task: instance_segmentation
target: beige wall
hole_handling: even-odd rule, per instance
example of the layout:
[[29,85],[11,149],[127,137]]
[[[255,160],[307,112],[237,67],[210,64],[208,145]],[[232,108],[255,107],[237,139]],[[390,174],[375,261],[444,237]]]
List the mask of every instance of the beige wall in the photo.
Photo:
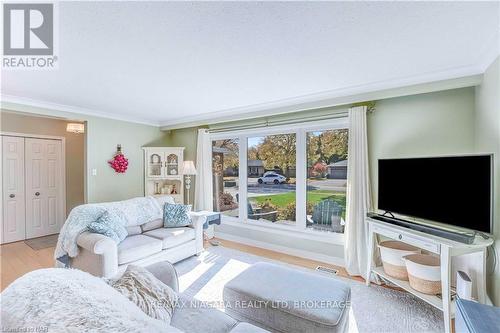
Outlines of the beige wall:
[[48,135],[65,137],[65,147],[66,153],[65,157],[66,175],[66,208],[68,214],[74,206],[84,203],[84,146],[85,138],[84,134],[76,134],[66,132],[66,125],[68,121],[44,117],[38,117],[27,115],[13,113],[2,110],[1,115],[1,132],[12,132],[39,135]]
[[493,298],[493,302],[500,307],[500,56],[485,72],[482,84],[476,88],[476,109],[475,134],[476,150],[479,152],[492,152],[495,154],[494,193],[494,218],[493,227],[496,240],[495,244],[497,259],[497,266],[492,276],[488,279],[489,285],[489,295]]

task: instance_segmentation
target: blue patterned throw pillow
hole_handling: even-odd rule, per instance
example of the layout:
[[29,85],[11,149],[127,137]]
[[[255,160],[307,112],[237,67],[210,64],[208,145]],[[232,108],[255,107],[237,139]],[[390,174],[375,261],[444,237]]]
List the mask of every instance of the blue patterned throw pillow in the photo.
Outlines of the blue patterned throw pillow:
[[189,212],[191,211],[191,205],[173,204],[165,203],[164,208],[164,213],[163,220],[165,229],[166,228],[183,227],[191,225],[191,220],[189,216]]
[[89,224],[88,229],[91,232],[101,234],[111,238],[118,244],[126,238],[128,234],[125,226],[125,222],[121,220],[119,216],[115,214],[108,211],[105,211],[97,220]]

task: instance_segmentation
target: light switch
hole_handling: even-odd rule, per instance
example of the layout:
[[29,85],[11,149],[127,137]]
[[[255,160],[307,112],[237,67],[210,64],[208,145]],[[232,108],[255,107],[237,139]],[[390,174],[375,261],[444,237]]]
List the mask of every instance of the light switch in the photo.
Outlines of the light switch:
[[91,171],[92,176],[96,176],[97,174],[97,169],[95,168],[94,167]]

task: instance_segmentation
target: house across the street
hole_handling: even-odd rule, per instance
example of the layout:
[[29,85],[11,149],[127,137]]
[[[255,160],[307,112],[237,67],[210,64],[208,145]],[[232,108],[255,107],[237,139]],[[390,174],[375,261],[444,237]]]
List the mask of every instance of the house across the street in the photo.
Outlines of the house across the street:
[[265,172],[264,165],[262,160],[248,160],[247,164],[248,172],[248,176],[251,177],[261,177],[264,173]]
[[332,163],[327,166],[327,178],[334,179],[347,179],[347,160],[343,160],[335,163]]

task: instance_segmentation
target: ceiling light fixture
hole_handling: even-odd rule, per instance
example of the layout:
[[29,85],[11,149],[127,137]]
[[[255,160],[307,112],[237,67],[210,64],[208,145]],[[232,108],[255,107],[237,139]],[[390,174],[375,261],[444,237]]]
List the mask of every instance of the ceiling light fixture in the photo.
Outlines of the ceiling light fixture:
[[80,134],[85,133],[84,124],[80,123],[68,123],[67,126],[66,131],[68,132]]

